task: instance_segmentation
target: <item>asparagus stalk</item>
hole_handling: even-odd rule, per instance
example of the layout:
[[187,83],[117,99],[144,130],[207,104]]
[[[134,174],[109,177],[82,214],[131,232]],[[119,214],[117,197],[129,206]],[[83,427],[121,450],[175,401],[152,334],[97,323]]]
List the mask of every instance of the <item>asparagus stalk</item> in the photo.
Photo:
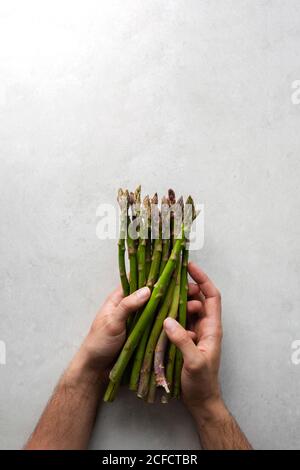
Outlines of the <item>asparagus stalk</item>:
[[162,242],[162,253],[160,269],[159,275],[161,275],[166,264],[168,260],[169,255],[170,243],[170,239],[163,239]]
[[120,385],[120,382],[115,383],[111,382],[110,381],[106,389],[103,400],[106,402],[110,402],[114,401]]
[[138,268],[138,288],[145,286],[146,282],[146,267],[145,263],[146,247],[146,239],[140,239],[138,248],[137,252]]
[[[128,252],[130,268],[130,278],[129,282],[130,286],[130,294],[136,291],[138,287],[138,271],[136,247],[136,241],[132,237],[129,226],[127,242],[128,246]],[[138,187],[135,193],[129,193],[129,204],[131,208],[132,218],[133,223],[137,216],[137,209],[139,202],[138,198],[140,193],[140,187]]]
[[148,233],[148,225],[151,218],[151,210],[149,196],[145,196],[143,203],[143,208],[142,213],[140,219],[140,231],[139,244],[137,253],[138,265],[138,287],[141,288],[145,286],[147,281],[146,272],[146,249]]
[[[158,278],[159,274],[160,265],[162,252],[161,226],[160,215],[156,213],[154,222],[156,225],[156,230],[158,227],[158,237],[154,241],[154,245],[151,265],[149,274],[147,282],[147,286],[152,290],[154,285]],[[152,199],[152,204],[157,205],[158,202],[156,193]]]
[[[179,313],[179,322],[185,329],[186,325],[186,318],[187,302],[188,282],[187,269],[189,253],[186,242],[182,253],[182,260],[181,283],[180,290]],[[180,398],[180,393],[181,373],[183,361],[181,350],[177,349],[176,352],[174,380],[174,395],[176,398]]]
[[176,353],[176,347],[172,342],[169,347],[167,362],[166,369],[166,379],[168,386],[169,390],[169,394],[164,394],[162,398],[162,403],[167,403],[170,395],[172,394],[174,386],[173,377],[175,361]]
[[166,351],[168,340],[166,333],[162,330],[159,337],[155,350],[154,361],[154,370],[156,378],[156,382],[157,386],[162,386],[168,394],[169,390],[165,375],[164,368],[165,351]]
[[127,244],[128,248],[128,252],[130,269],[130,278],[129,282],[130,288],[130,294],[136,291],[138,286],[138,277],[137,260],[136,253],[135,240],[131,238],[130,234],[128,232]]
[[157,307],[161,299],[164,295],[168,286],[172,274],[176,266],[179,255],[181,251],[182,243],[182,238],[176,239],[176,241],[168,261],[162,274],[155,285],[151,296],[137,323],[127,339],[123,348],[113,368],[110,373],[110,380],[113,382],[117,382],[122,375],[134,351],[138,344],[140,338],[148,324],[152,321]]
[[[130,219],[128,216],[127,244],[129,261],[130,271],[129,288],[130,286],[129,293],[131,294],[138,289],[138,268],[137,257],[136,240],[132,238],[130,231]],[[136,200],[135,198],[135,194],[131,192],[129,195],[128,201],[131,208],[132,216],[132,223],[136,217],[135,204]],[[133,324],[134,318],[132,315],[127,321],[127,328],[128,332],[130,332]]]
[[176,281],[177,269],[175,269],[164,300],[155,320],[147,345],[144,356],[140,374],[140,378],[138,390],[138,394],[137,394],[139,398],[144,398],[147,396],[151,369],[153,362],[154,351],[156,346],[156,344],[162,329],[163,322],[167,315],[172,302]]
[[[174,212],[175,211],[171,210],[170,217],[170,245],[171,249],[173,247],[174,239]],[[168,196],[169,202],[171,209],[176,203],[176,201],[175,192],[171,189],[168,190]]]
[[[166,378],[164,368],[164,363],[166,348],[168,341],[167,336],[164,330],[162,330],[155,349],[154,362],[154,369],[156,377],[156,381],[157,385],[163,387],[167,393],[170,393],[168,384]],[[181,265],[181,259],[179,259],[175,285],[173,298],[172,301],[168,316],[175,319],[177,317],[179,301],[180,291]]]
[[130,379],[129,386],[130,390],[135,391],[138,389],[139,378],[140,374],[141,367],[143,360],[145,350],[152,325],[152,321],[151,323],[148,323],[142,335],[141,341],[138,345],[135,356],[134,357],[132,369]]
[[151,203],[149,198],[147,202],[149,215],[148,222],[148,236],[146,242],[146,254],[145,258],[146,272],[146,278],[147,280],[150,272],[152,256],[152,251],[151,232]]
[[[141,202],[141,185],[139,185],[134,192],[135,193],[130,193],[133,203],[131,206],[132,216],[136,230],[139,231],[140,227],[140,222]],[[135,244],[136,248],[138,248],[139,242],[139,237],[135,237]]]
[[147,400],[147,402],[152,404],[155,403],[156,391],[156,380],[154,371],[152,371],[150,381],[149,390]]
[[153,251],[152,260],[151,266],[147,282],[147,286],[152,290],[158,278],[159,274],[159,270],[161,257],[162,249],[162,242],[161,237],[157,239],[156,239],[154,243],[154,247]]
[[121,210],[120,217],[120,232],[118,244],[118,257],[119,271],[121,283],[123,291],[123,295],[125,296],[129,295],[130,290],[126,272],[125,255],[125,241],[127,228],[127,215],[128,211],[127,207],[128,201],[128,191],[124,191],[120,188],[118,192],[118,196],[117,199]]
[[169,215],[168,212],[168,207],[170,206],[170,202],[168,198],[164,197],[162,199],[162,206],[161,210],[162,218],[162,253],[160,267],[160,274],[162,273],[165,266],[168,260],[170,248],[170,232],[170,225],[168,230],[166,232],[166,228]]
[[149,275],[151,264],[152,252],[151,233],[151,229],[149,229],[148,232],[148,237],[146,243],[146,247],[145,264],[146,274],[146,278],[147,280]]
[[[137,252],[138,272],[138,288],[141,288],[145,286],[147,281],[146,272],[146,247],[148,231],[148,223],[151,218],[151,213],[149,196],[146,196],[143,202],[143,209],[142,214],[140,220],[140,225],[139,240]],[[131,329],[135,325],[138,318],[140,314],[140,311],[137,311],[131,324]]]

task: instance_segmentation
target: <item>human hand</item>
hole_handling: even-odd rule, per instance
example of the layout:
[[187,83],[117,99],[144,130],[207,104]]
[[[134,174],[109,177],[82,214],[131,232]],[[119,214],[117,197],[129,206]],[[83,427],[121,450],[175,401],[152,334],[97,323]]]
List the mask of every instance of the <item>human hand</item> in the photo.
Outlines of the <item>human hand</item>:
[[195,343],[189,333],[173,319],[167,318],[164,323],[165,330],[170,340],[181,350],[184,360],[181,379],[182,396],[185,403],[192,414],[198,414],[200,410],[204,410],[222,402],[218,376],[220,363],[222,334],[221,315],[221,297],[219,292],[205,273],[191,261],[188,266],[189,273],[196,283],[189,283],[189,296],[187,308],[188,318],[188,328],[195,332]]
[[108,296],[97,315],[85,340],[82,347],[88,357],[88,361],[91,366],[104,371],[108,369],[124,343],[126,335],[126,321],[130,314],[134,314],[139,309],[143,306],[150,296],[150,289],[147,287],[143,287],[127,297],[123,297],[121,286]]

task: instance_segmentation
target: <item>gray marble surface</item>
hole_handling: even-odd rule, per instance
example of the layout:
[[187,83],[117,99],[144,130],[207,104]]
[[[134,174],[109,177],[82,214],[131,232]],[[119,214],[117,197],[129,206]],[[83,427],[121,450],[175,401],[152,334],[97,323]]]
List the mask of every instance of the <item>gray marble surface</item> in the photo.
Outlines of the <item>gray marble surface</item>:
[[[221,378],[225,401],[256,448],[291,449],[299,447],[300,419],[300,366],[291,362],[291,343],[300,337],[299,245],[300,233],[299,208],[299,141],[300,105],[292,102],[293,83],[300,78],[300,1],[255,0],[149,1],[58,1],[47,2],[27,1],[0,2],[0,216],[0,305],[1,313],[0,340],[6,343],[6,365],[0,365],[0,448],[20,448],[30,433],[57,380],[83,338],[101,301],[118,281],[115,241],[100,241],[96,236],[96,211],[99,204],[113,202],[118,185],[134,187],[141,182],[145,191],[162,193],[171,185],[186,196],[189,191],[205,206],[205,243],[203,249],[191,255],[210,275],[223,293],[224,339]],[[195,449],[199,445],[193,424],[182,405],[147,406],[125,391],[114,404],[101,407],[91,444],[91,448]]]

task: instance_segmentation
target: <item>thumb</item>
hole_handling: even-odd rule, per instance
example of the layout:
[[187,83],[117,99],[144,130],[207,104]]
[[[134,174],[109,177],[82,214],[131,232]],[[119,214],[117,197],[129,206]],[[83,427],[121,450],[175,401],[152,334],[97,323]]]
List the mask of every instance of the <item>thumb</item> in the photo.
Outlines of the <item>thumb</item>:
[[168,337],[172,343],[174,343],[177,347],[182,353],[184,360],[190,362],[195,356],[196,351],[196,347],[193,341],[188,333],[175,319],[168,317],[164,322],[164,328]]
[[134,312],[141,308],[144,304],[149,298],[151,293],[149,287],[144,287],[134,292],[128,296],[123,298],[116,309],[116,313],[115,314],[118,319],[122,321],[126,321],[130,313]]

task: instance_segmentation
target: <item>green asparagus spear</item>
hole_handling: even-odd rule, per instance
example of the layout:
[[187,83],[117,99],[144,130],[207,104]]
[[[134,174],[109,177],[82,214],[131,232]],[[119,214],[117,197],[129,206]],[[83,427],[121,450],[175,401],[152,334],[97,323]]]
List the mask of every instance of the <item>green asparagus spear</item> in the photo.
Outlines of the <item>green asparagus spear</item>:
[[150,381],[149,390],[147,400],[147,402],[152,404],[155,403],[156,391],[156,382],[155,375],[154,371],[152,371]]
[[118,254],[119,272],[124,296],[129,295],[130,290],[126,272],[125,255],[125,241],[127,228],[127,216],[128,210],[127,206],[128,202],[128,192],[124,191],[120,188],[118,192],[118,198],[117,198],[120,208],[121,213],[120,214],[120,233],[118,245]]
[[168,260],[170,248],[170,218],[169,209],[170,203],[168,198],[164,197],[162,199],[161,215],[162,223],[162,253],[160,267],[160,274],[162,273],[165,266]]
[[[147,282],[147,286],[152,290],[154,285],[158,278],[160,266],[162,251],[161,225],[160,216],[158,212],[157,212],[155,220],[156,226],[156,230],[158,230],[158,237],[154,241],[154,245],[151,265],[149,274]],[[152,205],[157,205],[158,200],[157,199],[157,194],[155,194],[151,201]]]
[[[179,322],[185,329],[186,325],[187,296],[188,288],[187,269],[189,253],[187,246],[183,247],[182,260],[181,282],[180,291],[179,314]],[[181,351],[177,348],[176,353],[174,379],[174,396],[179,399],[180,393],[181,373],[183,360]]]

